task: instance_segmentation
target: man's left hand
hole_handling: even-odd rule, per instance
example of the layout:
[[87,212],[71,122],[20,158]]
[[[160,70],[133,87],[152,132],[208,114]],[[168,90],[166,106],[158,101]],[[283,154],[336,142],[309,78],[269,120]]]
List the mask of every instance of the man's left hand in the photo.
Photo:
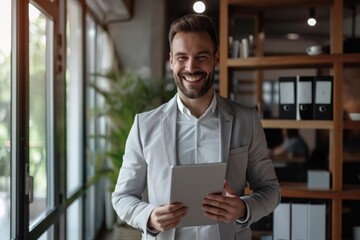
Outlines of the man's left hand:
[[205,216],[220,221],[228,223],[233,222],[242,218],[246,217],[246,205],[244,201],[234,193],[234,192],[228,185],[225,180],[224,189],[225,195],[215,194],[210,194],[204,198],[202,204],[202,208],[204,211]]

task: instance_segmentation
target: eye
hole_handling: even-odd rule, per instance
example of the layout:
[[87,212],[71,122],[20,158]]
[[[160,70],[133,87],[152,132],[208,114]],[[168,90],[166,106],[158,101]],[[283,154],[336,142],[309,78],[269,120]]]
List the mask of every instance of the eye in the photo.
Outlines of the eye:
[[208,55],[198,55],[197,58],[198,60],[203,61],[207,60],[209,58]]
[[182,62],[186,61],[187,59],[187,57],[183,56],[179,56],[178,58],[177,56],[177,61]]

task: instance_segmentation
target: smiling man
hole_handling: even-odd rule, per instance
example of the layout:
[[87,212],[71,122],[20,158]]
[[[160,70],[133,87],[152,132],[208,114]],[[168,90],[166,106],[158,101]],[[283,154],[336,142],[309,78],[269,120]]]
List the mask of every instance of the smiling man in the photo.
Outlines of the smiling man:
[[[238,105],[220,96],[215,92],[213,84],[215,67],[219,64],[219,56],[217,36],[212,20],[208,16],[197,14],[190,14],[174,21],[169,32],[170,54],[170,64],[178,92],[170,101],[151,111],[138,114],[135,118],[133,126],[129,134],[123,159],[123,165],[112,197],[113,205],[120,218],[143,233],[142,239],[185,240],[212,240],[251,239],[250,225],[273,211],[280,202],[280,189],[271,160],[268,155],[267,146],[263,130],[255,109]],[[182,203],[169,203],[170,189],[170,165],[210,163],[227,162],[227,167],[223,194],[209,194],[203,199],[202,206],[205,216],[217,220],[217,224],[212,225],[177,228],[176,226],[187,213],[187,207]],[[247,182],[253,191],[248,197],[243,194]],[[148,188],[148,202],[142,200],[142,193]]]

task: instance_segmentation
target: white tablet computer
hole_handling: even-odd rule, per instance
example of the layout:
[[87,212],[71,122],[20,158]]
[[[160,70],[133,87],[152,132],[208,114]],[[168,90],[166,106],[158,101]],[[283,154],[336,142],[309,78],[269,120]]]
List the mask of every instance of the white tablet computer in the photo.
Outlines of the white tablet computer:
[[171,194],[170,199],[171,203],[177,202],[181,202],[188,207],[188,212],[179,223],[176,227],[178,228],[183,227],[209,225],[216,224],[216,221],[205,216],[203,210],[201,209],[202,205],[202,201],[204,197],[211,193],[222,192],[223,190],[224,182],[226,171],[226,163],[222,162],[220,163],[192,164],[182,165],[175,165],[171,167]]

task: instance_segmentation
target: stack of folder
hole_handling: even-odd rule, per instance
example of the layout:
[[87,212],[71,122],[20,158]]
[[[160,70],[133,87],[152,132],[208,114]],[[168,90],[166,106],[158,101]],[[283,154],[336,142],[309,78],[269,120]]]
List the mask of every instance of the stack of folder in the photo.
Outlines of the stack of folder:
[[332,120],[333,116],[333,76],[289,76],[287,77],[279,77],[279,118],[282,119],[305,120]]
[[273,232],[274,240],[326,240],[326,204],[315,204],[293,203],[281,203],[274,212],[274,217]]

